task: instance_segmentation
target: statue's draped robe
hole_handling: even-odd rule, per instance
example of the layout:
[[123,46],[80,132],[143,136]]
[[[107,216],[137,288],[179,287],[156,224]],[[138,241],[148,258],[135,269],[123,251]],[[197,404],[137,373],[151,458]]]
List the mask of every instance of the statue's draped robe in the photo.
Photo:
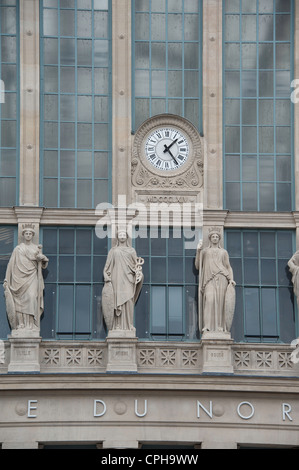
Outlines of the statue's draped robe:
[[[7,288],[12,297],[14,302],[15,312],[33,316],[35,324],[37,325],[44,308],[43,299],[43,294],[44,284],[42,275],[38,270],[38,263],[36,259],[36,256],[38,249],[37,245],[31,244],[27,245],[21,242],[14,250],[9,261],[6,272]],[[46,267],[45,263],[43,261],[43,267]]]
[[225,297],[229,281],[233,280],[233,273],[229,261],[229,257],[227,251],[222,248],[209,247],[201,251],[200,255],[197,259],[196,264],[200,272],[199,287],[199,317],[200,329],[209,331],[226,330],[225,319]]
[[133,248],[126,246],[116,246],[109,251],[104,271],[104,278],[111,281],[113,289],[113,298],[110,300],[113,304],[114,316],[112,329],[118,328],[124,330],[128,330],[133,329],[133,325],[134,305],[136,300],[137,294],[140,290],[140,285],[137,290],[136,279],[136,274],[137,256],[136,252]]

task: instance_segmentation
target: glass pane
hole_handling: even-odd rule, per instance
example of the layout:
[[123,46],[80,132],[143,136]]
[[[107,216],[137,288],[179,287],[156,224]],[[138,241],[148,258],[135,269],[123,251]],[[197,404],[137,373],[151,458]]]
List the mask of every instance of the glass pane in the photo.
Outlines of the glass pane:
[[164,258],[152,258],[151,263],[151,272],[152,282],[163,283],[165,283],[167,279],[166,278],[166,259]]
[[184,311],[183,306],[183,287],[170,287],[168,291],[168,300],[169,322],[169,335],[184,335],[184,329],[182,313]]
[[244,261],[244,283],[248,285],[254,285],[258,284],[259,280],[258,260],[256,259],[245,258]]
[[73,282],[74,280],[74,258],[71,256],[60,256],[59,259],[59,282]]
[[80,208],[92,208],[92,180],[78,180],[77,185],[77,207]]
[[168,282],[173,283],[183,283],[183,279],[182,258],[180,257],[172,257],[168,258]]
[[245,313],[245,336],[260,336],[261,330],[260,332],[259,311],[259,290],[256,288],[245,288],[244,291]]
[[275,242],[276,240],[275,233],[267,232],[261,232],[260,237],[260,253],[261,257],[270,257],[275,258],[276,254],[276,246]]
[[77,256],[76,259],[76,281],[79,282],[91,282],[91,260],[90,256]]
[[240,210],[240,184],[238,183],[226,183],[226,206],[230,208],[230,210]]
[[166,334],[166,287],[151,286],[151,294],[152,316],[152,321],[151,334]]
[[275,260],[269,259],[262,259],[261,262],[261,283],[264,285],[276,285],[277,280],[276,275],[276,264]]
[[263,336],[278,336],[277,323],[277,318],[276,311],[277,313],[276,296],[276,289],[262,289],[261,292],[262,318]]
[[74,252],[74,230],[60,229],[59,232],[59,253],[62,254],[73,254]]
[[58,333],[71,333],[73,329],[73,306],[74,302],[73,293],[73,286],[61,285],[59,288],[59,294],[58,317]]
[[244,256],[247,257],[258,257],[258,234],[255,232],[244,232],[243,237],[243,244]]

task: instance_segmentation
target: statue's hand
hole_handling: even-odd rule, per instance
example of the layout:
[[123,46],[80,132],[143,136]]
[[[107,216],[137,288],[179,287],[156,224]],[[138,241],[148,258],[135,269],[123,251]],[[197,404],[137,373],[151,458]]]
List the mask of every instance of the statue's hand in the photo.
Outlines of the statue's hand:
[[233,285],[235,287],[236,286],[236,282],[234,280],[230,280],[229,284]]
[[197,246],[197,250],[201,250],[203,246],[203,240],[200,240]]
[[3,285],[4,291],[6,289],[8,284],[6,278],[3,283]]

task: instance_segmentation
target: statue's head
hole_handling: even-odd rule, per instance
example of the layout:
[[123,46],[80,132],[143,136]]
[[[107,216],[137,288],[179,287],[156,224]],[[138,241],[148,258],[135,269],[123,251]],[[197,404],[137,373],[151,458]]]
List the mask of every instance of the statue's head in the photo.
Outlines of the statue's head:
[[33,224],[24,224],[22,227],[22,236],[26,239],[24,240],[31,241],[35,234],[35,228]]
[[216,227],[210,228],[208,237],[209,239],[211,244],[214,245],[220,245],[221,235],[220,229]]

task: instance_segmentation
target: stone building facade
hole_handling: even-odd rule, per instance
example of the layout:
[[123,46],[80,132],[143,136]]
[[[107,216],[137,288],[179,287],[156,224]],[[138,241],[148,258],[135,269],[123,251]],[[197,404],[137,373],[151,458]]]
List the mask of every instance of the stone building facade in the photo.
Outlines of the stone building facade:
[[[295,448],[299,446],[298,362],[296,352],[298,332],[297,303],[288,262],[298,248],[299,204],[298,177],[298,130],[299,120],[297,100],[299,1],[291,0],[0,0],[0,122],[0,266],[1,270],[0,321],[0,441],[2,449],[66,447],[107,449],[176,448],[182,449]],[[34,243],[41,244],[49,262],[44,271],[44,308],[38,335],[13,335],[7,317],[2,285],[12,250],[21,242],[23,226],[35,225]],[[142,289],[135,307],[135,335],[108,334],[102,311],[103,270],[119,226],[126,226],[138,255],[144,259]],[[206,248],[211,228],[217,228],[234,273],[236,300],[231,331],[202,335],[198,323],[200,273],[194,263],[199,240]]]

